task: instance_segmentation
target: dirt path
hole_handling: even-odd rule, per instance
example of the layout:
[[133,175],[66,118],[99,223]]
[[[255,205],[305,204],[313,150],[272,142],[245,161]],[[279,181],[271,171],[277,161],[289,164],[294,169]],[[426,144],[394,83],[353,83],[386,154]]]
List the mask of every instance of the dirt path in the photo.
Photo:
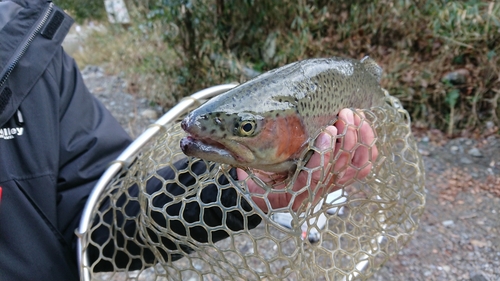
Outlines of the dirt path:
[[440,145],[419,141],[420,148],[425,153],[424,160],[426,169],[427,205],[418,231],[407,247],[401,251],[400,255],[390,260],[382,270],[375,275],[374,280],[491,280],[500,280],[500,164],[500,139],[492,137],[480,142],[468,139],[455,139]]
[[[457,139],[443,142],[438,132],[423,132],[419,138],[419,145],[425,161],[428,193],[426,210],[421,220],[421,225],[415,236],[399,255],[392,258],[371,280],[460,280],[489,281],[500,280],[500,138],[492,137],[479,141],[468,139]],[[123,79],[113,76],[106,76],[99,67],[89,67],[83,71],[86,82],[90,89],[110,110],[130,134],[137,136],[149,124],[153,122],[162,114],[161,109],[149,107],[146,100],[131,95],[126,92],[127,85]]]

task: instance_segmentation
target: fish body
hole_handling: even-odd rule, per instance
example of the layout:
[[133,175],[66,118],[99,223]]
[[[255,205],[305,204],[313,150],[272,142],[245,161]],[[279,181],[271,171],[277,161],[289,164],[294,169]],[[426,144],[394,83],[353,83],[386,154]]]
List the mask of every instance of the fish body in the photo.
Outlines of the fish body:
[[359,60],[335,57],[304,60],[286,65],[263,74],[210,100],[187,115],[180,125],[189,135],[182,139],[180,145],[185,154],[221,163],[225,163],[238,167],[247,167],[273,172],[283,172],[293,168],[298,157],[312,137],[316,137],[320,130],[334,122],[339,111],[344,108],[367,108],[383,104],[384,94],[380,84],[382,69],[369,57]]

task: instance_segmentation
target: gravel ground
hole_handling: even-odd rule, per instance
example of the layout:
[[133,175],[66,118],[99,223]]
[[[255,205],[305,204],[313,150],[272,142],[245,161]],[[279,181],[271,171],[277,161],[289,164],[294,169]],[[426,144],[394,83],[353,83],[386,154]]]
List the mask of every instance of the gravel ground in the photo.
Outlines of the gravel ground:
[[[399,255],[393,257],[371,280],[458,280],[489,281],[500,280],[500,138],[493,135],[480,140],[467,139],[463,138],[448,140],[438,132],[432,131],[418,132],[419,146],[424,157],[426,169],[428,194],[426,210],[421,220],[421,225],[415,236]],[[105,75],[100,67],[87,67],[83,72],[84,78],[91,92],[99,98],[132,136],[136,137],[150,124],[163,114],[162,108],[151,108],[145,99],[128,94],[126,81],[119,77]],[[492,132],[498,129],[491,125]]]

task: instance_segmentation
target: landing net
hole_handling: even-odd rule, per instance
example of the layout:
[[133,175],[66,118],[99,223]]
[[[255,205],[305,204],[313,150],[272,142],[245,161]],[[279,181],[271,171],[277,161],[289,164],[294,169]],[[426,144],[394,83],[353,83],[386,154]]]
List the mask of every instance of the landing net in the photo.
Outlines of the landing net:
[[[299,161],[297,171],[290,175],[284,188],[276,188],[276,180],[260,181],[256,171],[247,170],[249,176],[245,179],[234,179],[234,169],[226,165],[186,157],[179,148],[179,141],[185,135],[178,122],[190,108],[199,104],[199,100],[216,95],[235,86],[223,85],[196,94],[180,103],[143,134],[110,166],[89,198],[78,233],[81,280],[366,280],[409,241],[416,229],[425,204],[424,170],[422,160],[411,132],[409,115],[397,99],[386,93],[386,105],[354,111],[355,116],[375,129],[375,142],[365,143],[361,140],[355,145],[378,150],[378,157],[368,160],[371,169],[367,176],[361,178],[356,176],[341,185],[338,180],[348,168],[360,170],[367,167],[354,167],[349,161],[342,169],[331,169],[342,153],[352,153],[354,149],[343,149],[342,132],[333,139],[330,149],[319,149],[311,139],[308,149],[327,156],[319,168],[313,169],[306,167],[306,161]],[[292,201],[289,206],[274,209],[270,203],[266,212],[255,206],[254,200],[264,200],[278,192],[289,192]],[[299,174],[311,178],[312,173],[321,173],[320,182],[314,184],[310,181],[301,190],[291,189]],[[261,186],[260,192],[249,192],[248,183],[252,180]],[[308,198],[298,206],[293,205],[293,199],[309,193]],[[351,128],[359,134],[360,126]]]

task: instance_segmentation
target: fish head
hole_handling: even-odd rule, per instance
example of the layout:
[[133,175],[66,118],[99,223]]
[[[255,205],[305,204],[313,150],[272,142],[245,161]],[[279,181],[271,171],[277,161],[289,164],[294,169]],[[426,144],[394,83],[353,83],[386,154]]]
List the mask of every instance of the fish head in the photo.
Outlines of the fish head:
[[301,118],[294,114],[286,114],[280,111],[259,112],[246,110],[236,110],[230,111],[226,109],[221,110],[208,106],[202,107],[191,112],[181,123],[181,127],[188,135],[182,139],[180,145],[182,150],[186,155],[198,157],[210,161],[229,164],[236,167],[245,167],[258,169],[271,172],[283,172],[291,170],[295,165],[295,156],[308,140]]

